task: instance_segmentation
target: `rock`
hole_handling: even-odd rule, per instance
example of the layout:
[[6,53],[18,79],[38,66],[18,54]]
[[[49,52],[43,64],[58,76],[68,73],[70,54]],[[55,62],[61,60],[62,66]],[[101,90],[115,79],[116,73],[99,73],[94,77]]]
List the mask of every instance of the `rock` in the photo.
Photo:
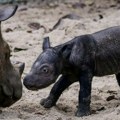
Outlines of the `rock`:
[[103,15],[101,14],[99,14],[99,19],[103,19]]
[[51,31],[57,29],[59,25],[60,25],[62,20],[65,19],[77,20],[81,19],[79,18],[81,17],[75,14],[68,14],[60,18],[59,19],[56,24],[55,24],[51,30]]
[[110,95],[112,96],[108,96],[106,100],[109,101],[113,100],[114,98],[115,100],[115,95]]
[[19,52],[20,51],[27,50],[27,48],[23,47],[15,47],[14,50],[14,52]]
[[41,28],[39,27],[41,27],[39,23],[35,22],[31,22],[33,23],[29,23],[28,26],[32,29],[37,30]]
[[31,30],[27,30],[27,33],[32,33],[32,31]]
[[109,90],[106,92],[112,94],[117,94],[117,91]]
[[97,111],[101,111],[106,109],[105,108],[103,105],[102,107],[97,109]]
[[14,31],[10,28],[8,28],[4,31],[7,32],[5,33],[12,32]]

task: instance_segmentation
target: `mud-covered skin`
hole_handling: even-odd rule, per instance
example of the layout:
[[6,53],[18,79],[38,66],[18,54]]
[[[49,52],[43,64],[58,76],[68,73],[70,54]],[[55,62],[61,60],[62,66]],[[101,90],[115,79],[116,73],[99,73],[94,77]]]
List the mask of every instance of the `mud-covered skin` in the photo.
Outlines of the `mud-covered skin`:
[[13,16],[17,9],[17,6],[11,6],[0,10],[0,107],[8,107],[20,99],[22,95],[22,84],[20,78],[21,80],[21,76],[24,69],[25,64],[20,62],[12,62],[11,64],[10,57],[10,49],[9,45],[5,42],[2,36],[1,29],[1,22],[6,20]]
[[[92,80],[94,76],[103,76],[112,74],[116,74],[116,78],[118,82],[119,86],[120,84],[120,49],[120,27],[112,27],[92,34],[79,36],[66,43],[53,47],[50,46],[49,38],[45,38],[44,42],[43,43],[43,51],[39,56],[33,65],[30,72],[24,79],[24,84],[28,89],[33,90],[41,89],[46,87],[54,82],[59,75],[62,75],[54,85],[48,97],[44,99],[41,100],[41,106],[42,104],[45,108],[49,108],[55,105],[56,103],[63,91],[73,83],[78,81],[80,83],[79,100],[78,105],[78,109],[75,115],[79,117],[90,115],[91,92],[91,90]],[[46,65],[47,67],[43,66]]]

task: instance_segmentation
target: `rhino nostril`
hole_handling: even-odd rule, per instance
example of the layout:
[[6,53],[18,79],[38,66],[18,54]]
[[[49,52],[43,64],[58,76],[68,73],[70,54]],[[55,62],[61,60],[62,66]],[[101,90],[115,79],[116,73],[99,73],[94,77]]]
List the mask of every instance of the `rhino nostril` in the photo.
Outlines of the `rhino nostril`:
[[23,81],[23,84],[27,87],[28,86],[32,86],[30,81],[30,77],[28,76],[26,76]]

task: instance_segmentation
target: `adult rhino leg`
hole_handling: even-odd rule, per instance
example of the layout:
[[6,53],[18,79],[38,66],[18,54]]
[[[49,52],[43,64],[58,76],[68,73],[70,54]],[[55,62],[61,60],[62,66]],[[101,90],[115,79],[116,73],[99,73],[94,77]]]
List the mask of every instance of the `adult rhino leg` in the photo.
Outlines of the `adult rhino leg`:
[[50,92],[49,96],[46,98],[41,100],[40,104],[46,108],[49,108],[55,105],[60,96],[65,89],[71,85],[74,81],[70,81],[69,76],[65,75],[64,75],[62,76],[61,76],[59,80],[57,81],[59,82],[56,82]]
[[120,86],[120,73],[117,73],[116,76],[117,81],[119,86]]

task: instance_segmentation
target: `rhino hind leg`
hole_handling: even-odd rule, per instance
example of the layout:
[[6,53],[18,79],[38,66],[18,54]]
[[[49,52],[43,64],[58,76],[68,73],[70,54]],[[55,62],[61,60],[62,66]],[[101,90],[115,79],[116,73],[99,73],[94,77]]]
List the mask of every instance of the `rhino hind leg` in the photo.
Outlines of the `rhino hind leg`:
[[116,73],[116,77],[119,87],[120,85],[120,73],[118,73],[117,75]]

